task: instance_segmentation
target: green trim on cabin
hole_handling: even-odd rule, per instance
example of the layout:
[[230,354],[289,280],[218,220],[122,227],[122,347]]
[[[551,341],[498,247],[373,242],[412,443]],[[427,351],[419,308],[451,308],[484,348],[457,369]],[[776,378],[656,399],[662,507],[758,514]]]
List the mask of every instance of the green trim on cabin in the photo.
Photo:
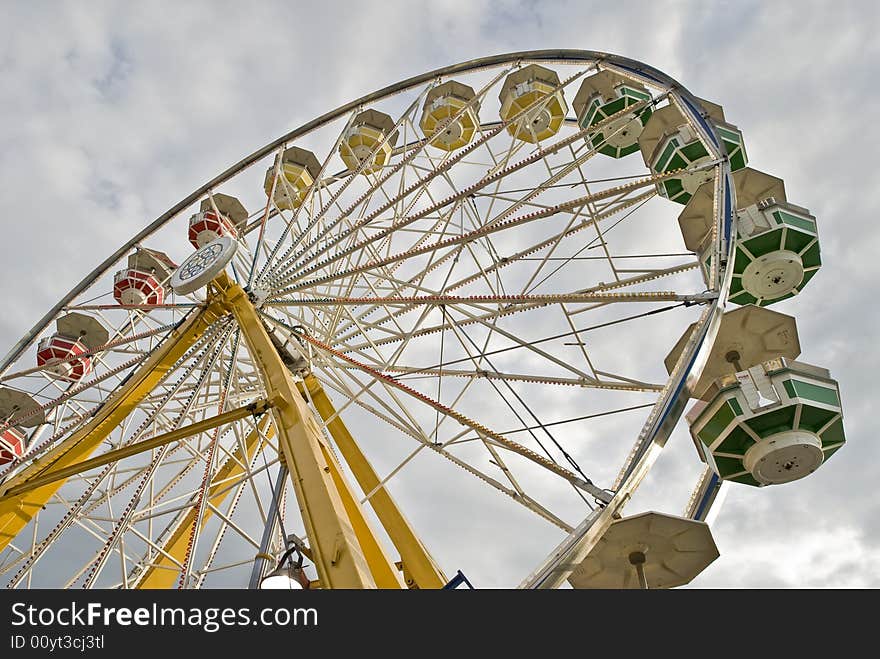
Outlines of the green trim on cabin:
[[638,143],[637,136],[632,145],[619,148],[618,158],[626,156],[639,151],[639,147]]
[[675,152],[670,160],[668,164],[662,171],[665,172],[686,168],[688,164],[681,156],[679,152]]
[[736,127],[728,128],[716,125],[716,130],[721,138],[724,149],[729,159],[731,170],[734,171],[741,169],[747,165],[748,161],[742,134]]
[[807,247],[811,241],[816,237],[793,228],[789,228],[785,240],[784,249],[799,253]]
[[[742,428],[738,424],[718,446],[713,449],[713,453],[726,453],[731,454],[744,455],[747,450],[756,443],[753,437]],[[716,460],[721,458],[716,455]]]
[[804,268],[816,267],[821,265],[820,251],[819,242],[817,241],[814,245],[804,252],[801,256]]
[[820,437],[822,442],[823,447],[829,446],[846,441],[842,417],[831,423],[825,431],[821,433]]
[[626,85],[619,86],[619,93],[626,96],[636,99],[638,101],[642,101],[650,99],[650,92],[640,90]]
[[608,156],[616,158],[618,157],[618,149],[610,145],[604,145],[597,148],[598,144],[602,144],[604,137],[600,134],[599,134],[592,145],[593,147],[597,149],[598,153]]
[[802,230],[810,232],[815,236],[817,233],[816,223],[808,218],[804,218],[785,211],[778,210],[771,213],[778,224],[784,224],[802,229]]
[[796,405],[787,405],[754,417],[745,421],[746,425],[762,438],[784,431],[791,430],[794,426],[794,418],[796,409]]
[[734,296],[730,296],[729,300],[735,303],[740,305],[757,304],[758,299],[746,291],[742,291]]
[[832,406],[840,407],[839,399],[836,391],[831,388],[810,383],[792,378],[784,381],[784,387],[789,396],[793,398],[801,398]]
[[734,478],[729,479],[730,481],[735,482],[761,487],[761,484],[750,474],[746,473]]
[[712,444],[730,424],[734,419],[735,415],[733,410],[729,404],[725,401],[719,408],[708,420],[698,433],[698,437],[708,446]]
[[603,133],[597,133],[592,136],[590,143],[592,147],[597,149],[598,153],[615,158],[620,158],[634,153],[639,150],[638,139],[637,135],[633,136],[632,142],[627,146],[617,147],[607,144],[603,144],[605,138]]
[[601,121],[604,117],[597,115],[600,108],[600,103],[599,99],[595,99],[585,107],[583,115],[579,123],[582,129]]
[[729,159],[731,171],[737,171],[744,168],[747,164],[747,160],[743,151],[740,149],[736,151],[735,150],[734,154],[729,156]]
[[716,124],[716,130],[724,142],[729,142],[737,146],[742,145],[742,134],[737,130],[724,127]]
[[677,139],[673,137],[669,139],[669,140],[663,149],[660,155],[655,161],[653,168],[655,172],[662,172],[668,170],[667,164],[679,146]]
[[830,448],[826,450],[823,449],[824,455],[824,462],[827,462],[830,457],[836,453],[839,449],[843,447],[843,444],[835,447]]
[[795,296],[797,292],[801,289],[798,287],[792,292],[782,296],[773,298],[762,298],[759,306],[765,307],[790,298]]
[[700,158],[708,156],[708,152],[702,143],[698,140],[682,147],[679,151],[685,158],[692,163]]
[[602,106],[601,110],[606,116],[610,116],[622,110],[629,105],[626,98],[620,97]]
[[807,430],[811,432],[816,433],[837,415],[837,411],[824,409],[811,406],[804,404],[802,409],[799,429]]
[[716,457],[714,459],[716,463],[715,467],[716,471],[722,479],[726,478],[732,475],[743,471],[744,468],[742,460],[726,457]]
[[662,182],[667,196],[670,198],[672,198],[681,193],[684,192],[684,188],[680,179],[669,179]]
[[750,262],[751,263],[753,259],[742,249],[738,246],[735,253],[734,264],[734,272],[741,275]]
[[805,272],[801,283],[798,290],[802,289],[818,271],[818,269],[812,270]]
[[[756,258],[780,249],[782,242],[782,228],[768,231],[743,241],[742,245]],[[734,270],[741,273],[738,269]]]

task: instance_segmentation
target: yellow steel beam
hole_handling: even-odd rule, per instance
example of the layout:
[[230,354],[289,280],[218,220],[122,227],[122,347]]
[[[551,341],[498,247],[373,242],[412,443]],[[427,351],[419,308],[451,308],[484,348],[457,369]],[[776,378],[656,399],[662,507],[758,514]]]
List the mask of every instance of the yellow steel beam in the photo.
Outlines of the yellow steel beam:
[[334,483],[341,497],[345,509],[356,535],[365,559],[376,582],[378,588],[401,588],[401,581],[398,572],[373,532],[360,504],[348,483],[334,455],[326,445],[322,443],[320,445],[322,456],[329,468]]
[[[163,546],[164,554],[160,554],[144,571],[138,580],[135,587],[139,589],[162,589],[174,587],[180,572],[179,563],[183,563],[189,540],[192,534],[198,511],[197,507],[193,507],[181,518]],[[261,433],[265,431],[266,438],[270,439],[274,434],[274,426],[270,426],[266,429],[270,416],[261,417],[257,427],[248,434],[244,441],[244,452],[240,446],[232,456],[228,458],[214,476],[207,494],[211,507],[206,505],[199,529],[204,528],[213,514],[211,506],[219,508],[232,489],[228,484],[240,477],[246,470],[245,465],[250,464],[260,444]]]
[[392,563],[377,540],[339,467],[311,411],[300,394],[291,374],[281,359],[253,305],[242,288],[223,273],[210,284],[236,318],[252,358],[260,373],[272,408],[279,444],[287,464],[319,577],[323,588],[351,588],[402,587]]
[[6,499],[58,480],[65,480],[71,476],[97,468],[187,437],[193,436],[246,417],[263,413],[270,407],[267,401],[261,400],[250,404],[157,436],[146,440],[103,453],[99,456],[59,469],[51,468],[39,476],[11,488],[0,499],[0,503]]
[[324,421],[341,455],[365,494],[372,493],[369,500],[376,514],[399,553],[405,570],[404,574],[409,575],[417,588],[443,588],[447,580],[385,487],[380,487],[381,481],[337,412],[318,379],[310,373],[303,380],[315,407]]
[[[43,457],[36,459],[0,487],[0,496],[7,494],[13,488],[41,474],[50,467],[57,470],[85,460],[155,387],[178,360],[203,334],[206,329],[226,311],[218,305],[211,304],[197,310],[169,335],[120,388],[112,394],[89,422]],[[58,480],[0,501],[0,550],[8,545],[63,484],[64,480]]]

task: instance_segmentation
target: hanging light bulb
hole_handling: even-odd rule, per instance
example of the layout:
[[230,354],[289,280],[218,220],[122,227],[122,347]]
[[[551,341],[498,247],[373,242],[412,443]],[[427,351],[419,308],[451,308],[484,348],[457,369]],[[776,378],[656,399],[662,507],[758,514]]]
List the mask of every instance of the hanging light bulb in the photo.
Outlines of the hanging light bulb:
[[[303,557],[296,547],[292,547],[280,559],[277,567],[269,573],[261,580],[259,589],[267,589],[300,590],[309,588],[310,581],[302,566]],[[297,554],[297,559],[295,563],[288,560],[293,552]]]

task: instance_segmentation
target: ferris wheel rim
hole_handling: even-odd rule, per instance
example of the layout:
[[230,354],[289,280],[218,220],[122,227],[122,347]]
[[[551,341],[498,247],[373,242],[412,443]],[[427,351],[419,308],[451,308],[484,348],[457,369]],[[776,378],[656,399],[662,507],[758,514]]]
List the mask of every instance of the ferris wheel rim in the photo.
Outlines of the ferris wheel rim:
[[[7,369],[60,311],[107,271],[134,246],[164,226],[201,197],[290,141],[368,103],[374,102],[430,81],[441,76],[499,66],[519,60],[571,63],[575,62],[636,63],[639,72],[657,79],[658,75],[667,78],[669,90],[692,106],[690,110],[697,112],[701,106],[698,100],[672,79],[639,62],[593,51],[527,51],[484,58],[446,67],[410,78],[367,95],[329,112],[281,137],[252,154],[207,183],[163,214],[107,259],[65,296],[4,359],[0,373]],[[644,437],[652,442],[665,431],[671,431],[670,419],[677,420],[686,398],[681,395],[688,390],[688,380],[698,378],[707,350],[711,346],[730,283],[730,272],[726,272],[724,281],[714,281],[714,290],[718,293],[696,324],[691,336],[692,340],[667,383],[668,390],[661,395],[663,412],[656,418],[656,427]],[[716,200],[718,191],[727,195],[734,194],[729,179],[729,167],[725,161],[713,164],[716,174]],[[718,217],[729,220],[730,202],[718,212]],[[706,124],[707,131],[717,142],[718,138],[711,124]],[[636,451],[631,462],[636,462],[640,457]],[[728,259],[732,246],[728,240]]]
[[[671,90],[686,100],[696,112],[704,111],[699,99],[671,76],[643,62],[623,56],[601,51],[570,49],[542,49],[527,51],[517,51],[468,60],[429,71],[386,86],[340,106],[288,132],[245,157],[190,193],[142,229],[89,273],[53,306],[7,353],[0,362],[0,377],[12,365],[35,339],[68,304],[88,288],[91,283],[105,274],[134,247],[150,236],[214,188],[224,183],[283,145],[328,123],[361,106],[378,101],[442,76],[475,71],[521,60],[547,62],[582,62],[609,63],[621,66]],[[703,126],[717,145],[720,139],[712,124],[704,122]],[[729,180],[726,186],[731,196],[735,193]],[[723,163],[725,174],[729,177],[729,166]]]

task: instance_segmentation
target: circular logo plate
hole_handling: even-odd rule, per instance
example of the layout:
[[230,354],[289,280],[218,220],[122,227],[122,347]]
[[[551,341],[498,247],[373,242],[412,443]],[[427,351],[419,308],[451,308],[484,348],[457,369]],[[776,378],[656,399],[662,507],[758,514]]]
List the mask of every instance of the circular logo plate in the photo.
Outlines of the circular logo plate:
[[235,253],[238,244],[231,236],[221,236],[199,249],[182,263],[173,274],[171,278],[171,286],[176,293],[182,295],[191,293],[205,286],[224,269]]

